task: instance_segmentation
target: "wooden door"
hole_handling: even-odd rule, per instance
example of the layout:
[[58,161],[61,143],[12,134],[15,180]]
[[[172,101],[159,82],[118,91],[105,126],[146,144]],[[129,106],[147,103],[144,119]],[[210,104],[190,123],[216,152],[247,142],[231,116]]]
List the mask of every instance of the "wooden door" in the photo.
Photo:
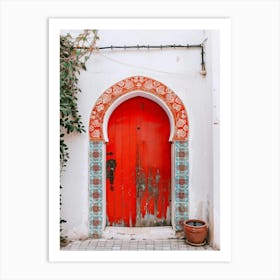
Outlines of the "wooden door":
[[149,226],[170,225],[170,205],[171,171],[171,145],[169,141],[170,126],[168,117],[164,111],[159,105],[152,101],[143,97],[136,97],[126,101],[117,107],[110,117],[108,125],[108,133],[109,141],[106,146],[106,197],[107,225],[114,226],[125,226],[129,227],[140,226]]

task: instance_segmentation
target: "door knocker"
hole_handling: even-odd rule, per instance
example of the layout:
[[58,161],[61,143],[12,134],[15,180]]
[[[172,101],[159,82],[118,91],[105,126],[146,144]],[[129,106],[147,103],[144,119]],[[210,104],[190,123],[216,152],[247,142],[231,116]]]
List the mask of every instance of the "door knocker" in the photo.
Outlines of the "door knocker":
[[116,166],[116,160],[112,159],[108,159],[110,160],[107,160],[106,165],[106,178],[109,179],[110,183],[110,188],[113,192],[114,188],[113,184],[114,182],[114,174]]

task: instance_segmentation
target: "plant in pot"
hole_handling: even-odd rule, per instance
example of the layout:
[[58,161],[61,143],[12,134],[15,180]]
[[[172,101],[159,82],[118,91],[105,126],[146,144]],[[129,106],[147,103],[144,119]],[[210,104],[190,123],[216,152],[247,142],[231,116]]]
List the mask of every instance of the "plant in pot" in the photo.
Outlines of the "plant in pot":
[[206,222],[203,221],[198,219],[192,219],[188,220],[185,220],[183,224],[184,226],[184,231],[187,243],[194,246],[201,246],[206,244],[206,239],[208,231],[208,226],[207,228]]

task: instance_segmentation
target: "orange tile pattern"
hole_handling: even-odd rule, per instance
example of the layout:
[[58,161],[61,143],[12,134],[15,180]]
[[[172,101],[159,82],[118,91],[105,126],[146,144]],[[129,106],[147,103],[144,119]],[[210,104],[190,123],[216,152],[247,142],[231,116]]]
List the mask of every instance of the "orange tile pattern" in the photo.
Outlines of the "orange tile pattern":
[[106,90],[98,99],[95,104],[91,113],[89,127],[89,135],[91,141],[104,141],[103,128],[103,120],[106,112],[112,103],[116,101],[119,97],[124,95],[127,93],[137,91],[149,93],[154,95],[162,100],[169,108],[173,115],[175,131],[174,130],[173,141],[184,141],[188,139],[189,126],[187,114],[183,103],[179,97],[168,87],[160,82],[150,78],[141,76],[135,76],[123,80],[115,84]]

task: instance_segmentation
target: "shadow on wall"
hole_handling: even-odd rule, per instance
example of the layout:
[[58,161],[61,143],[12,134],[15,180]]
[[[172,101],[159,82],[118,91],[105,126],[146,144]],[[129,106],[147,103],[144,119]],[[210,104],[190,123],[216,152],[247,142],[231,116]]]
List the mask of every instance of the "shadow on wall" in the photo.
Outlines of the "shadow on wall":
[[[212,216],[208,214],[210,213],[214,210],[209,207],[214,208],[210,206],[210,203],[207,194],[207,199],[204,201],[200,201],[197,206],[196,208],[196,212],[195,217],[192,217],[192,218],[204,220],[208,226],[208,234],[207,239],[209,244],[214,247],[218,247],[214,244],[215,237],[214,239],[214,220]],[[216,248],[214,249],[218,249],[220,248]]]

